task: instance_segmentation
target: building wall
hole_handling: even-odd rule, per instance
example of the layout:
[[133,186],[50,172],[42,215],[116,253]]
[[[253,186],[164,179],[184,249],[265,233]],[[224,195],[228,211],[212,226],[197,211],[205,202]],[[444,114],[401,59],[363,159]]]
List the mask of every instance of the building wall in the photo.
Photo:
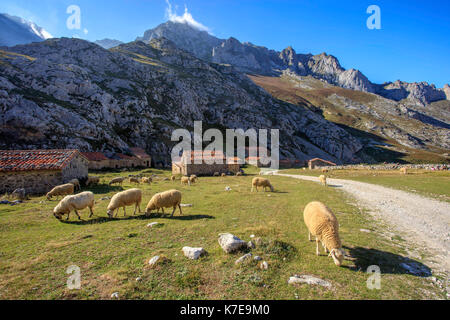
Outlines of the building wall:
[[235,174],[240,171],[240,165],[238,164],[228,164],[228,171]]
[[313,161],[309,161],[309,169],[315,169],[317,167],[321,167],[330,166],[330,164],[326,162],[320,160],[317,160]]
[[174,163],[172,163],[172,174],[174,175],[178,175],[182,174],[181,165],[181,164],[178,165]]
[[81,155],[76,155],[62,170],[62,176],[63,182],[66,182],[71,180],[75,178],[80,179],[84,179],[88,177],[88,171],[89,161]]
[[8,172],[0,172],[0,193],[12,192],[18,188],[25,188],[27,194],[42,194],[46,193],[51,190],[54,186],[58,185],[63,184],[64,180],[63,179],[62,171],[55,170],[51,171],[43,171],[38,170],[34,171]]
[[207,176],[212,175],[216,172],[223,173],[227,173],[229,170],[228,165],[224,163],[225,164],[210,164],[212,165],[206,164],[183,164],[182,167],[182,174],[188,176],[192,175],[193,174],[201,176],[201,175],[205,175]]

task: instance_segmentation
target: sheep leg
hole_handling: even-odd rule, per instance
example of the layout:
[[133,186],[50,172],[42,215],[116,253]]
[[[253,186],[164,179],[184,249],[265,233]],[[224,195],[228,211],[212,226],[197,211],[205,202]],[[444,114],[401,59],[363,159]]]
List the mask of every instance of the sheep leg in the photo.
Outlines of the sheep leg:
[[322,241],[322,245],[325,253],[327,254],[328,252],[328,250],[323,242]]
[[161,208],[162,210],[162,214],[165,214],[164,209],[165,208]]
[[126,215],[126,207],[125,206],[123,207],[124,211],[124,218]]
[[181,206],[179,203],[178,206],[180,211],[180,215],[182,215],[182,211]]
[[311,241],[312,241],[311,236],[311,234],[308,230],[308,240]]
[[316,237],[316,255],[319,256],[320,256],[319,249],[319,241]]
[[90,213],[89,218],[93,216],[94,215],[92,207],[89,207]]
[[78,212],[76,211],[78,210],[74,210],[76,214],[77,215],[79,220],[81,220],[81,218]]
[[174,206],[173,209],[171,216],[172,218],[176,209],[176,206]]
[[70,216],[70,211],[67,216],[66,221],[68,221]]

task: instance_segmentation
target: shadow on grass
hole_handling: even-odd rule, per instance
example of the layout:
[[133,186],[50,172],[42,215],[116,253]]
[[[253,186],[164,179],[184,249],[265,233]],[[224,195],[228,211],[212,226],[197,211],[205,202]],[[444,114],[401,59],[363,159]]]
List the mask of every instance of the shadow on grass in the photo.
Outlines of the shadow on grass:
[[379,266],[382,274],[409,274],[420,277],[428,277],[432,275],[431,269],[427,266],[418,261],[399,255],[389,252],[379,250],[360,247],[351,248],[343,246],[348,251],[350,258],[354,263],[356,267],[347,267],[350,269],[356,271],[361,270],[365,272],[369,266],[374,265]]
[[344,186],[340,185],[334,185],[328,184],[327,187],[336,188],[341,188]]
[[86,225],[99,224],[117,221],[138,220],[148,220],[156,218],[164,219],[177,220],[187,221],[191,220],[210,219],[215,219],[215,217],[208,215],[190,215],[176,216],[170,217],[170,214],[162,215],[155,215],[147,216],[143,214],[132,216],[134,215],[124,217],[120,217],[120,213],[117,218],[102,217],[98,217],[91,219],[87,220],[81,219],[83,220],[70,220],[68,221],[63,219],[59,222],[66,224],[81,225]]
[[124,190],[125,189],[121,186],[110,186],[106,184],[101,184],[99,185],[98,185],[90,187],[83,187],[81,191],[90,191],[97,195],[107,194],[113,192],[119,192]]

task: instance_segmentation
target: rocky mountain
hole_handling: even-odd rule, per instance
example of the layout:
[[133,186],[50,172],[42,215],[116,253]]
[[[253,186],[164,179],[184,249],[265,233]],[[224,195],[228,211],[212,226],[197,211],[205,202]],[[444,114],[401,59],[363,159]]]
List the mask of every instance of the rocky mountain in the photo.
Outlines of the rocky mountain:
[[0,14],[0,46],[12,46],[20,44],[25,44],[29,43],[42,41],[53,37],[48,32],[34,23],[15,16],[11,16],[7,14]]
[[439,89],[425,82],[417,83],[407,83],[398,81],[393,83],[377,84],[370,82],[368,78],[358,70],[353,69],[345,70],[340,64],[336,57],[324,53],[316,55],[308,54],[297,54],[292,47],[288,47],[281,52],[272,50],[249,43],[242,43],[235,38],[223,39],[216,38],[205,31],[200,31],[187,24],[173,22],[169,21],[160,25],[154,29],[148,30],[137,40],[148,41],[163,37],[175,42],[176,46],[190,52],[199,58],[216,63],[233,65],[237,70],[247,73],[269,76],[280,76],[284,70],[288,70],[300,76],[310,76],[324,80],[331,84],[345,88],[377,94],[395,101],[407,100],[408,104],[427,105],[433,102],[448,99],[448,95],[444,89]]
[[120,45],[124,43],[118,40],[110,39],[106,38],[102,40],[98,40],[94,42],[95,44],[99,45],[105,49],[109,49]]
[[170,151],[175,142],[169,141],[174,128],[192,128],[194,121],[202,120],[211,127],[222,128],[280,128],[281,157],[307,159],[317,156],[341,163],[359,161],[357,154],[363,145],[348,132],[308,109],[277,100],[233,67],[201,60],[164,38],[154,38],[146,43],[138,41],[120,45],[109,50],[84,40],[62,38],[8,48],[0,48],[0,148],[78,148],[82,150],[125,151],[134,146],[143,147],[155,157],[169,163]]

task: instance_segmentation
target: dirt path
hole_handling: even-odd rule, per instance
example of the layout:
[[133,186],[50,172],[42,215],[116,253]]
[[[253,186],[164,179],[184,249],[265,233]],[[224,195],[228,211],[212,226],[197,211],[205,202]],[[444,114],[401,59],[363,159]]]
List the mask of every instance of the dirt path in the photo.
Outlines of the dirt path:
[[[380,218],[396,231],[401,233],[404,238],[414,243],[414,247],[424,249],[424,252],[432,254],[432,258],[428,259],[429,267],[436,271],[445,273],[448,277],[450,269],[450,260],[449,256],[450,246],[450,204],[403,191],[372,184],[349,180],[335,179],[326,179],[330,187],[339,188],[348,193],[355,198],[360,206],[366,209],[377,218]],[[277,172],[276,175],[284,176],[317,182],[319,182],[317,177],[285,174]]]

